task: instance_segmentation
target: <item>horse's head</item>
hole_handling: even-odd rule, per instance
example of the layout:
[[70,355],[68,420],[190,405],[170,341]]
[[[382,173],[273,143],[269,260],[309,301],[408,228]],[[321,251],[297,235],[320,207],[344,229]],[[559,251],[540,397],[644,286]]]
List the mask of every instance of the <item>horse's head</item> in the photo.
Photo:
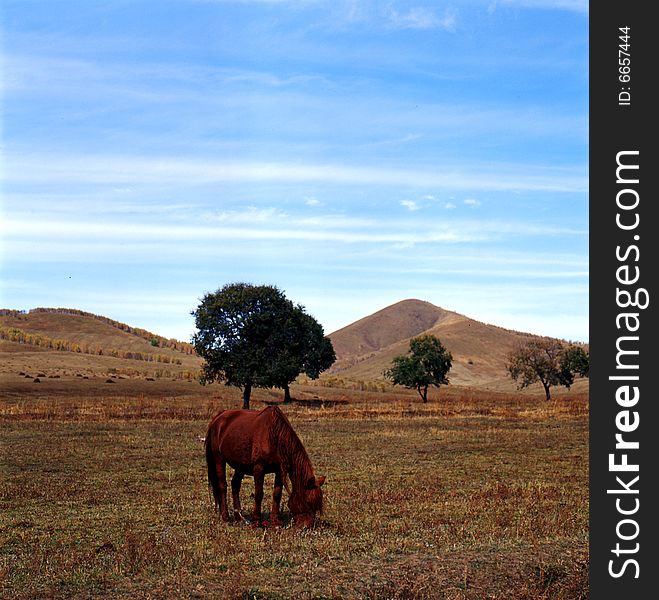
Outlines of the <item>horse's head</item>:
[[307,527],[313,526],[316,513],[322,514],[323,506],[323,495],[321,487],[325,481],[325,476],[316,477],[312,475],[307,483],[302,489],[294,489],[289,499],[288,504],[295,521]]

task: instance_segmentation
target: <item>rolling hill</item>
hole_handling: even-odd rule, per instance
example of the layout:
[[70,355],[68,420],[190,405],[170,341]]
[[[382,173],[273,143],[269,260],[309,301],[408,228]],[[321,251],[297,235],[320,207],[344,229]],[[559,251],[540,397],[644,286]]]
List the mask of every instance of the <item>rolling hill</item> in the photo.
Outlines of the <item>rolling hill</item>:
[[[203,361],[195,354],[190,344],[174,340],[97,315],[73,309],[38,309],[19,311],[2,309],[0,313],[0,373],[45,373],[47,377],[115,374],[136,377],[195,378]],[[383,371],[389,367],[394,356],[407,353],[410,339],[423,333],[436,335],[453,355],[453,366],[449,374],[450,384],[511,392],[515,387],[505,369],[506,354],[517,345],[533,336],[483,323],[424,301],[409,299],[389,306],[329,335],[337,355],[337,361],[327,374],[348,380],[365,381],[383,380]],[[588,381],[577,381],[575,385],[586,388]]]
[[513,331],[480,322],[420,300],[411,299],[398,302],[329,335],[337,354],[337,361],[330,371],[342,377],[364,380],[381,379],[383,371],[390,366],[394,356],[407,353],[410,338],[423,334],[436,335],[453,355],[453,366],[449,374],[451,384],[502,389],[514,389],[514,385],[507,375],[505,365],[507,353],[520,343],[530,338],[531,334]]
[[165,338],[142,329],[132,327],[105,317],[73,309],[46,309],[40,308],[28,311],[0,310],[0,351],[2,372],[44,372],[50,377],[70,374],[115,373],[137,376],[147,376],[167,372],[169,376],[182,377],[197,371],[202,361],[195,354],[190,344]]

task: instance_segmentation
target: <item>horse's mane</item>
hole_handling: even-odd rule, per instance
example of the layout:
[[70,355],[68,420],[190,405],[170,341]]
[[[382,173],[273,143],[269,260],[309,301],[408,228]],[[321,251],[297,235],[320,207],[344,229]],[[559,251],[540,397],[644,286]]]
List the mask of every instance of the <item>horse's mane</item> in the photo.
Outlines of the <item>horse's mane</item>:
[[285,477],[288,472],[293,483],[293,492],[289,502],[300,503],[297,498],[305,498],[304,503],[314,511],[323,512],[323,501],[322,492],[319,487],[307,488],[308,481],[315,477],[312,465],[304,446],[284,413],[276,406],[271,408],[273,418],[270,430],[270,442],[276,448],[282,462],[282,476],[285,486]]
[[283,462],[286,471],[300,488],[304,489],[309,479],[314,476],[313,467],[304,446],[284,413],[276,406],[271,408],[273,417],[272,425],[270,430],[271,442],[278,452]]

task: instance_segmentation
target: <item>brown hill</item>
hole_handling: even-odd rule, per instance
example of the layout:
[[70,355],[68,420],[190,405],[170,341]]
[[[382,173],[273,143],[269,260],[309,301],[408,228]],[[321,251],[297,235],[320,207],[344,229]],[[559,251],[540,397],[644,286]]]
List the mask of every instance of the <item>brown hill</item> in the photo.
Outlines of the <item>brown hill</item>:
[[[17,329],[46,338],[64,340],[80,345],[91,344],[104,348],[112,348],[138,351],[143,350],[153,353],[162,349],[174,350],[186,354],[195,354],[191,344],[167,338],[140,328],[133,327],[106,317],[75,309],[59,308],[37,308],[27,311],[0,309],[0,329]],[[143,341],[149,342],[149,347],[144,347]]]
[[364,356],[377,352],[399,341],[413,337],[431,328],[440,322],[457,315],[424,301],[411,299],[399,302],[362,319],[335,332],[330,335],[338,360],[349,359],[356,356]]
[[329,335],[337,354],[337,361],[332,368],[333,373],[346,378],[364,380],[382,379],[384,370],[390,366],[394,356],[407,353],[410,339],[423,333],[436,335],[453,355],[453,366],[448,376],[452,384],[503,389],[514,389],[514,384],[509,378],[505,367],[506,355],[517,345],[533,335],[519,332],[483,323],[419,300],[405,300],[377,312]]
[[165,371],[176,377],[199,369],[201,360],[194,354],[191,345],[175,340],[170,340],[142,329],[132,327],[104,317],[72,309],[34,309],[29,311],[0,310],[0,352],[3,372],[24,371],[33,372],[46,371],[51,375],[79,372],[84,373],[117,373],[153,375],[156,370]]

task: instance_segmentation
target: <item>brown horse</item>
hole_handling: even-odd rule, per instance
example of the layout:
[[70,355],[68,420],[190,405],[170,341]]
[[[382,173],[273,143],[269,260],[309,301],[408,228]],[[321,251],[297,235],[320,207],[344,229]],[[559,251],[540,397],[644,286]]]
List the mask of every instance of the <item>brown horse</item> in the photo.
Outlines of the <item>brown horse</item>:
[[[239,493],[242,480],[245,475],[253,475],[255,484],[254,507],[254,519],[260,523],[264,476],[269,473],[275,474],[272,508],[270,518],[273,525],[280,525],[280,504],[283,484],[289,493],[289,507],[295,521],[309,527],[313,525],[316,513],[322,513],[323,497],[321,487],[325,480],[324,476],[316,478],[310,460],[302,443],[283,412],[277,406],[270,406],[258,412],[246,410],[222,410],[210,421],[205,443],[209,485],[223,520],[228,522],[226,463],[235,469],[231,484],[235,520],[242,520]],[[286,483],[287,476],[291,479],[292,491]]]

